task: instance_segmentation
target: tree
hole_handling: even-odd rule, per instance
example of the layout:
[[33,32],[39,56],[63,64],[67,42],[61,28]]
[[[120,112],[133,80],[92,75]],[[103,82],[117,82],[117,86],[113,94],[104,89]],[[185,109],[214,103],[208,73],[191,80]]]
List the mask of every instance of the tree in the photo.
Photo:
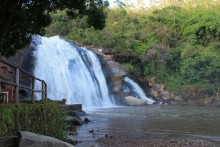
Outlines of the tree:
[[44,28],[50,24],[51,22],[50,12],[53,12],[57,10],[66,10],[67,15],[72,18],[80,17],[83,16],[88,15],[88,24],[93,26],[96,29],[104,29],[105,20],[106,16],[103,10],[109,4],[107,0],[104,1],[100,0],[22,0],[24,1],[16,0],[1,0],[0,3],[0,56],[4,56],[6,57],[14,54],[17,50],[22,48],[29,44],[31,39],[32,34],[37,34],[44,35]]
[[220,59],[218,55],[217,54],[209,53],[201,53],[201,54],[193,58],[189,58],[183,61],[182,64],[181,68],[181,72],[184,78],[187,83],[192,84],[203,81],[207,81],[210,87],[216,95],[216,98],[219,99],[220,91],[220,84],[219,86],[220,80]]

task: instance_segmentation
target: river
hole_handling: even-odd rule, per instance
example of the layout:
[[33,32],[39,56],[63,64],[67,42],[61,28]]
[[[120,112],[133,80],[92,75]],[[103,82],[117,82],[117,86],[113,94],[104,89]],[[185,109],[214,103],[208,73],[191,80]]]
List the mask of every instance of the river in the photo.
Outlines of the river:
[[77,128],[78,136],[73,136],[72,139],[80,142],[76,146],[98,146],[96,140],[102,137],[108,136],[121,135],[142,136],[148,134],[156,134],[168,136],[195,138],[215,143],[220,145],[220,109],[216,107],[207,107],[185,106],[159,105],[147,105],[149,106],[127,107],[119,107],[105,108],[95,109],[87,111],[88,115],[87,116],[92,122]]

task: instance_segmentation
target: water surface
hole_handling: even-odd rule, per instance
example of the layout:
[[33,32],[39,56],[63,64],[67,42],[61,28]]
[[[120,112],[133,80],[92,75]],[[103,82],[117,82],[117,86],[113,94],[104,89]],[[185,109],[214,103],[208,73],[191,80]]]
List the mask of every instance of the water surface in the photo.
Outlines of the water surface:
[[85,146],[92,145],[98,138],[103,137],[107,134],[127,135],[128,134],[138,136],[142,136],[145,134],[156,134],[172,136],[177,136],[184,137],[184,136],[197,138],[208,141],[213,142],[220,144],[220,109],[211,107],[174,106],[166,105],[147,105],[149,106],[129,107],[119,107],[100,109],[93,110],[88,112],[88,118],[92,120],[92,122],[86,125],[79,127],[78,130],[79,135],[72,138],[81,142],[77,146]]

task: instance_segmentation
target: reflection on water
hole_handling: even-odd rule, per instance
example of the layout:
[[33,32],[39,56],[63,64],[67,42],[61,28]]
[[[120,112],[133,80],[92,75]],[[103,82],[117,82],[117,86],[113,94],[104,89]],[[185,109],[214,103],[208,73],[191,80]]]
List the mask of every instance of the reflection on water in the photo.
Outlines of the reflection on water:
[[[90,143],[101,137],[105,136],[105,134],[122,134],[142,135],[148,133],[156,133],[161,134],[176,135],[180,136],[183,135],[188,136],[197,137],[211,141],[216,141],[214,142],[220,143],[220,108],[202,107],[181,106],[159,105],[148,105],[150,106],[130,107],[118,107],[102,109],[99,109],[87,112],[88,114],[88,118],[92,120],[92,122],[79,128],[78,129],[79,136],[72,139],[76,139],[83,142],[81,144],[85,145]],[[94,133],[90,133],[91,130],[94,130]]]

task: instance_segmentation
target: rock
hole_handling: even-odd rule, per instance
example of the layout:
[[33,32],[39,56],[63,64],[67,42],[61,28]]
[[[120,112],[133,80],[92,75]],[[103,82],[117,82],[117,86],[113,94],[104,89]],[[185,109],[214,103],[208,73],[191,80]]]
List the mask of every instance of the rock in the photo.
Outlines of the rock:
[[82,112],[82,104],[72,104],[68,105],[59,105],[62,107],[66,110],[68,110],[66,111],[72,110],[80,112]]
[[137,98],[132,96],[128,96],[124,98],[126,99],[124,100],[127,105],[135,106],[140,105],[145,105],[146,103],[146,101],[142,99]]
[[212,104],[214,100],[213,97],[209,97],[211,98],[205,98],[204,101],[204,105],[208,105]]
[[109,61],[113,59],[113,56],[111,55],[104,55],[103,57],[105,61]]
[[122,85],[122,80],[128,73],[124,67],[120,64],[116,62],[112,61],[106,61],[106,63],[103,67],[103,72],[107,80],[108,86],[111,93],[114,92],[120,92]]
[[105,77],[109,78],[117,76],[115,77],[120,77],[118,76],[122,77],[126,76],[128,73],[126,69],[120,64],[116,62],[112,61],[107,61],[105,67],[103,67],[103,70]]
[[182,97],[180,96],[176,96],[175,95],[174,100],[179,102],[183,101]]
[[203,99],[199,99],[197,100],[189,100],[188,103],[189,105],[196,106],[203,106],[204,104],[204,103]]
[[115,77],[108,78],[108,83],[110,90],[110,92],[119,92],[121,90],[122,86],[122,81],[123,77],[119,76],[115,76]]
[[176,105],[178,103],[176,101],[172,100],[168,102],[170,103],[168,104],[172,105]]
[[72,125],[76,125],[79,126],[83,125],[83,121],[76,117],[73,117],[72,122],[71,120]]
[[83,125],[84,122],[79,118],[77,117],[71,117],[69,116],[64,120],[70,125],[80,126]]
[[85,124],[86,123],[90,122],[92,121],[87,118],[87,117],[85,118],[84,119]]
[[163,100],[170,100],[171,98],[171,96],[169,92],[167,91],[160,91],[159,94]]
[[164,84],[160,84],[160,90],[158,91],[164,91],[165,85]]
[[162,84],[153,84],[152,87],[153,90],[158,91],[164,91],[165,86]]
[[150,85],[148,86],[153,86],[155,83],[155,78],[152,78],[150,79],[148,84]]
[[48,136],[36,134],[34,133],[24,131],[20,131],[18,134],[18,141],[19,147],[75,147],[72,145],[62,141]]
[[93,135],[95,135],[95,131],[93,130],[89,130],[91,131],[87,131]]
[[158,97],[159,96],[158,92],[152,89],[151,88],[150,93],[153,97]]
[[155,91],[160,91],[161,84],[153,84],[152,89]]
[[86,114],[86,112],[82,111],[72,110],[68,110],[67,112],[69,116],[76,117],[85,116]]

